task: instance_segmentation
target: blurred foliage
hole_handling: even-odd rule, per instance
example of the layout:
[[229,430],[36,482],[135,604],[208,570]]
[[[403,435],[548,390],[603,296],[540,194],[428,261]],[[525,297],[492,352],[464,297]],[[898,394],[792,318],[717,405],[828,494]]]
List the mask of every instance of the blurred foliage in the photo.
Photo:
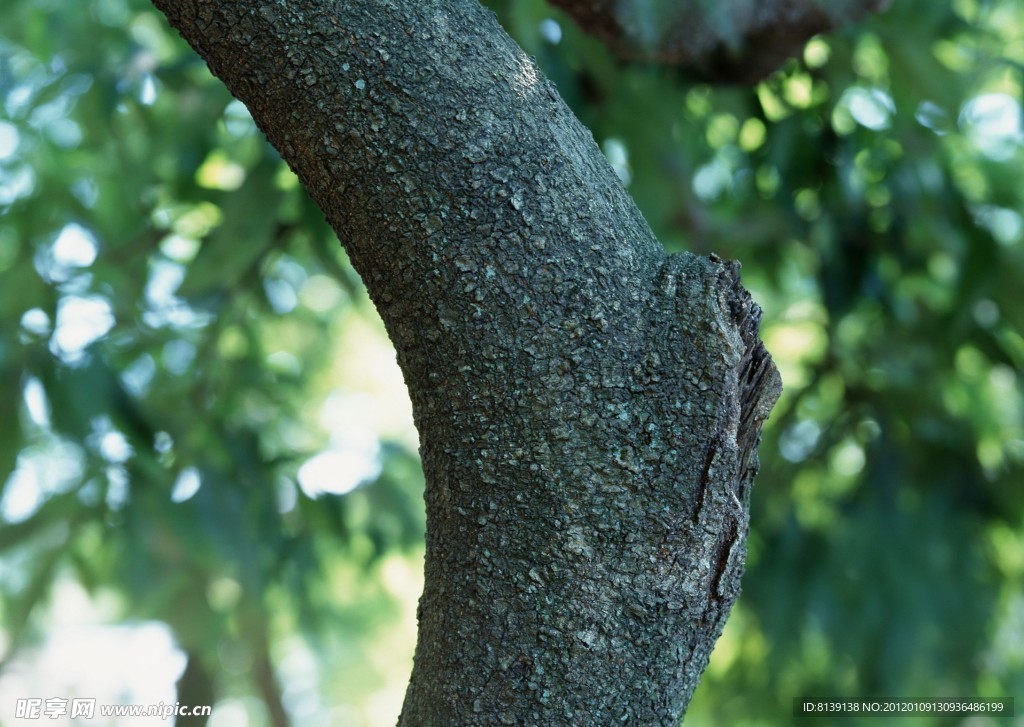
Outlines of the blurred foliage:
[[[390,553],[419,553],[424,525],[420,476],[414,438],[376,425],[383,417],[344,403],[360,388],[351,371],[362,355],[373,366],[373,341],[357,350],[342,332],[353,316],[380,341],[383,335],[360,284],[323,217],[238,104],[147,2],[45,3],[6,2],[0,41],[0,425],[0,548],[4,660],[48,633],[45,605],[54,582],[73,577],[98,598],[114,596],[113,619],[164,621],[189,659],[184,703],[209,703],[208,695],[258,694],[268,720],[279,724],[289,686],[269,666],[286,655],[289,636],[302,634],[321,660],[343,667],[329,643],[351,652],[396,607],[380,581]],[[389,681],[364,666],[349,699]],[[399,670],[406,667],[412,643],[397,652]]]
[[[8,662],[45,637],[53,584],[71,578],[112,606],[110,618],[166,622],[189,660],[178,697],[197,702],[257,695],[252,722],[310,721],[328,711],[339,725],[371,724],[366,694],[402,694],[412,631],[387,632],[413,600],[423,521],[415,446],[360,366],[378,367],[379,325],[333,233],[238,105],[143,0],[61,4],[51,0],[7,0],[0,44],[0,575],[3,660]],[[491,6],[587,125],[667,248],[717,253],[744,262],[744,282],[765,310],[763,334],[787,388],[764,432],[744,592],[689,711],[687,724],[789,725],[794,697],[994,697],[1024,694],[1024,337],[1024,190],[1019,183],[1024,167],[1024,8],[1012,0],[897,0],[885,15],[809,43],[803,54],[756,88],[702,86],[682,71],[622,63],[540,0],[493,1]]]

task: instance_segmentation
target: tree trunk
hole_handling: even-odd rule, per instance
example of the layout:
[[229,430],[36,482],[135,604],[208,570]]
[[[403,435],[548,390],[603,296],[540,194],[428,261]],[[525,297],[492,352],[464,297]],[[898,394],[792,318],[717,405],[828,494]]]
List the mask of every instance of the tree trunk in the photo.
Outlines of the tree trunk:
[[759,312],[737,282],[738,265],[682,254],[667,257],[586,131],[490,13],[471,0],[353,0],[323,4],[309,0],[154,0],[248,109],[337,229],[392,338],[412,399],[427,484],[426,586],[420,605],[416,661],[400,725],[595,724],[677,725],[739,590],[758,431],[780,389],[778,376],[756,335]]
[[[177,696],[177,701],[191,708],[214,704],[215,696],[212,677],[196,651],[188,651],[186,655],[187,659],[185,669],[176,684]],[[209,721],[208,717],[204,715],[192,716],[190,712],[189,716],[175,716],[174,727],[206,727]]]

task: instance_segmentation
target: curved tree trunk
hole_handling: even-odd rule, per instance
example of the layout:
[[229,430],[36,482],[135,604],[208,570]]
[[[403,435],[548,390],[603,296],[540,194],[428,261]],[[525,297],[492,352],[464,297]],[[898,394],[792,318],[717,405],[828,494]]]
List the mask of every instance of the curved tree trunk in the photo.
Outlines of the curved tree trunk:
[[737,265],[688,255],[666,255],[593,142],[527,56],[503,33],[492,14],[469,0],[224,1],[154,0],[237,96],[298,175],[340,235],[391,335],[411,394],[427,483],[426,577],[414,671],[400,722],[405,725],[598,724],[677,725],[740,588],[748,505],[759,429],[780,389],[777,373],[756,336],[759,311],[737,283]]

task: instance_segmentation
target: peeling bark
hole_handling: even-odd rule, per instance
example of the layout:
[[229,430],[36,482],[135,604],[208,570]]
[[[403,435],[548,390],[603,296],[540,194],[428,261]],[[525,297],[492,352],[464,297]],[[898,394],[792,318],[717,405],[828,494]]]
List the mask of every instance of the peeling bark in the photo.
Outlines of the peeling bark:
[[528,57],[501,30],[492,14],[469,0],[423,1],[154,0],[248,109],[335,227],[384,320],[410,391],[426,477],[427,551],[415,666],[400,723],[404,725],[609,724],[677,725],[736,597],[744,561],[748,501],[760,428],[780,390],[778,375],[756,334],[760,312],[738,284],[738,264],[686,254],[666,255],[592,140]]
[[601,39],[621,58],[631,60],[651,60],[666,64],[685,66],[698,76],[713,82],[751,84],[765,78],[780,67],[788,58],[798,55],[811,37],[843,26],[869,13],[885,9],[892,0],[771,0],[765,3],[749,0],[566,0],[550,0],[551,4],[562,9],[575,19],[585,31]]

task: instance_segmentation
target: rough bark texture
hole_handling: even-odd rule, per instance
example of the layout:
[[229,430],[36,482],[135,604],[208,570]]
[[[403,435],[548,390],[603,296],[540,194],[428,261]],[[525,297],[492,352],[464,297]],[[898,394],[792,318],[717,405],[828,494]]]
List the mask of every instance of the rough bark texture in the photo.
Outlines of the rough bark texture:
[[761,80],[779,68],[785,60],[800,53],[806,41],[815,35],[839,27],[868,13],[884,9],[892,0],[549,0],[573,17],[585,31],[603,40],[616,54],[625,59],[648,60],[688,67],[697,75],[716,82],[752,83]]
[[338,230],[390,333],[411,394],[427,483],[426,587],[420,605],[416,661],[401,720],[402,725],[677,725],[739,590],[758,432],[780,388],[776,371],[756,336],[759,311],[738,284],[738,265],[687,255],[666,255],[585,130],[489,12],[469,0],[303,0],[154,0],[242,101]]

